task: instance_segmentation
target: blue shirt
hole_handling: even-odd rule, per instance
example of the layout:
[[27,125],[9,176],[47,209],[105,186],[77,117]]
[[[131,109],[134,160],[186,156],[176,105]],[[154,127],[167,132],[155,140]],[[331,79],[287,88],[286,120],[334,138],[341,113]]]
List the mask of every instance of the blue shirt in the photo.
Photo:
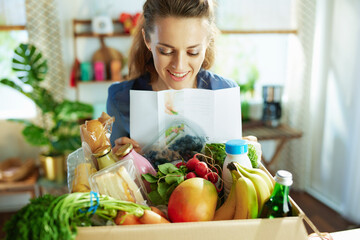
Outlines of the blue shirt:
[[[124,137],[129,137],[130,135],[129,125],[130,107],[130,90],[142,90],[153,91],[152,86],[148,83],[150,83],[150,74],[146,74],[136,79],[122,82],[115,83],[110,86],[108,90],[107,107],[107,113],[111,116],[115,116],[115,121],[112,128],[112,133],[110,139],[113,146],[114,142],[117,138]],[[232,80],[226,79],[209,71],[201,69],[197,76],[197,88],[202,89],[206,89],[213,90],[235,87],[239,86]]]

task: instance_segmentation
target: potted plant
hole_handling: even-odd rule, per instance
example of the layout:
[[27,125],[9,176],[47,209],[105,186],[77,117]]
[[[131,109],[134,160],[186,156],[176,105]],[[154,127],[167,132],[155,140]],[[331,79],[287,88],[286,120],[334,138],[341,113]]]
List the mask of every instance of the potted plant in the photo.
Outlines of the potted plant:
[[250,99],[255,96],[254,95],[256,81],[257,81],[259,77],[259,73],[257,68],[255,65],[251,65],[247,75],[247,82],[243,84],[237,84],[240,88],[241,98],[242,96],[241,101],[242,119],[245,121],[249,120],[250,108],[249,99]]
[[[56,100],[53,96],[42,84],[48,70],[47,61],[43,59],[41,52],[33,45],[26,44],[21,44],[14,50],[14,56],[12,61],[13,65],[12,69],[15,71],[18,78],[21,82],[19,84],[12,80],[8,79],[1,79],[0,83],[8,86],[20,92],[32,100],[38,108],[41,115],[40,117],[41,121],[35,123],[28,120],[11,119],[9,120],[19,122],[25,125],[22,133],[26,141],[30,144],[36,146],[43,147],[42,155],[40,159],[45,171],[45,175],[48,179],[53,180],[64,181],[64,169],[63,165],[66,154],[70,153],[80,147],[81,143],[79,127],[79,121],[82,119],[87,119],[92,117],[93,109],[91,105],[82,103],[78,101],[61,100],[63,101]],[[24,89],[32,89],[29,91]]]

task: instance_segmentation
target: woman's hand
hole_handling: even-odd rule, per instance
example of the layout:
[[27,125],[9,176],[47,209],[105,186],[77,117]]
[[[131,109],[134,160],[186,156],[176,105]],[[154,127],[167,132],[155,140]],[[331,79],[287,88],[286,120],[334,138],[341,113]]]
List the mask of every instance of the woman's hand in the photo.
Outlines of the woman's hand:
[[130,143],[133,145],[134,149],[137,153],[140,153],[141,151],[140,145],[134,140],[127,137],[123,137],[116,139],[114,143],[115,143],[115,145],[112,150],[115,154],[116,152],[121,146],[125,144]]

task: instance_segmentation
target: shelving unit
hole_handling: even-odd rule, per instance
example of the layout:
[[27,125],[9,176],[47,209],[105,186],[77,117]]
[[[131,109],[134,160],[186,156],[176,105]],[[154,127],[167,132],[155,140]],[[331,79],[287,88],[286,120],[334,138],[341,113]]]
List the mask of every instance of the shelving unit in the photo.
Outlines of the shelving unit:
[[[124,33],[122,24],[119,20],[115,19],[112,20],[114,28],[114,32],[111,34],[99,34],[93,33],[91,27],[92,21],[89,19],[73,19],[72,23],[73,31],[73,35],[74,57],[75,59],[79,59],[78,44],[78,40],[81,39],[91,38],[95,39],[96,38],[100,39],[113,38],[131,38],[131,35],[128,33]],[[114,82],[108,79],[107,80],[99,81],[92,80],[90,81],[81,81],[77,75],[76,84],[77,84],[76,89],[76,97],[78,100],[80,95],[79,91],[79,87],[88,89],[92,85],[99,86],[97,87],[104,88]]]
[[13,31],[26,30],[26,26],[24,25],[0,25],[0,31]]
[[113,34],[95,34],[91,31],[77,32],[77,26],[81,25],[86,26],[91,26],[91,20],[84,20],[74,19],[73,22],[73,27],[74,39],[78,38],[79,37],[97,37],[95,38],[102,37],[130,37],[130,34],[121,32],[121,27],[120,30],[119,30],[118,26],[122,27],[122,25],[118,20],[114,19],[112,21],[114,25],[114,30],[115,30]]

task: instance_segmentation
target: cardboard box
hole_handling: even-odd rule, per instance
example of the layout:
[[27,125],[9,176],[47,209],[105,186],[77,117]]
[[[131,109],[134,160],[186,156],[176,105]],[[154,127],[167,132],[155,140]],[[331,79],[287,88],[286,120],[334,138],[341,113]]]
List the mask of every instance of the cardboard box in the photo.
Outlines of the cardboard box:
[[[216,221],[200,222],[178,223],[164,224],[144,225],[122,226],[81,227],[78,228],[78,233],[77,240],[110,240],[114,239],[135,240],[234,240],[308,240],[308,235],[304,223],[304,213],[294,201],[290,199],[294,210],[298,216],[272,219],[254,219],[238,220]],[[265,167],[259,167],[272,177]]]
[[81,240],[115,239],[138,240],[183,240],[187,239],[192,240],[233,240],[231,239],[241,240],[307,240],[307,233],[301,216],[296,217],[291,217],[272,219],[231,220],[225,221],[195,222],[197,223],[177,223],[149,225],[118,226],[104,227],[90,227],[78,228],[78,235],[76,239]]

